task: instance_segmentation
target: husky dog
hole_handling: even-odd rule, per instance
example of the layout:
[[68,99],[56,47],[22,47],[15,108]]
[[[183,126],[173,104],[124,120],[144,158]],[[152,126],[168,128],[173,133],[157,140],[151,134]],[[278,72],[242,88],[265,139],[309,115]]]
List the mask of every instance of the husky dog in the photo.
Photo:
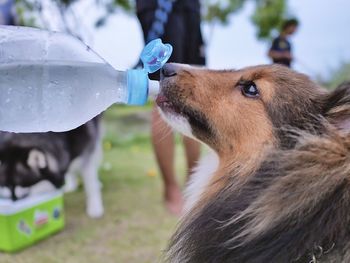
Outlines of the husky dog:
[[103,207],[98,176],[98,168],[102,158],[101,139],[100,117],[97,117],[72,131],[56,133],[52,132],[44,133],[37,133],[19,134],[3,132],[0,133],[0,186],[4,187],[9,190],[11,198],[15,200],[21,196],[21,189],[30,187],[42,181],[47,181],[57,188],[62,187],[67,182],[67,190],[74,190],[77,186],[77,182],[75,177],[77,173],[81,174],[86,194],[87,214],[91,217],[95,218],[103,215]]
[[170,243],[166,260],[173,263],[219,263],[232,262],[243,263],[326,262],[350,262],[350,83],[344,84],[333,91],[326,91],[305,76],[283,66],[273,65],[251,67],[239,70],[225,71],[214,71],[173,64],[168,64],[163,68],[161,80],[161,91],[157,99],[157,103],[166,120],[176,129],[205,143],[214,151],[213,157],[205,159],[196,170],[188,187],[188,209]]

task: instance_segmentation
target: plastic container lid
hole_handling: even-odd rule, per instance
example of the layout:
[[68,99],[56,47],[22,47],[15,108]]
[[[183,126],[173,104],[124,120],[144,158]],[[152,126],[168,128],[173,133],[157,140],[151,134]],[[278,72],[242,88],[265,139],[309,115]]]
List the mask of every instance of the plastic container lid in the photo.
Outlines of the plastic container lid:
[[15,214],[24,210],[40,204],[51,200],[58,197],[62,197],[64,193],[60,190],[55,190],[55,191],[47,193],[42,193],[44,194],[30,196],[16,201],[13,201],[9,199],[0,199],[0,215],[10,215]]
[[167,61],[170,57],[173,49],[171,45],[162,43],[161,39],[155,39],[147,44],[144,48],[141,54],[141,59],[144,65],[144,69],[128,70],[127,73],[128,97],[128,105],[143,105],[147,102],[149,83],[148,74],[153,73],[162,68]]

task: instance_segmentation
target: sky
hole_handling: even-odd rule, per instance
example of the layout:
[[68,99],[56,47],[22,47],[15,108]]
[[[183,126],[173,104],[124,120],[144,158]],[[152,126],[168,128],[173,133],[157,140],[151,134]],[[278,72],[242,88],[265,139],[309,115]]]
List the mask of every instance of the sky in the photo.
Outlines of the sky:
[[[350,0],[288,0],[291,13],[299,18],[301,24],[297,32],[291,39],[293,46],[295,61],[294,65],[295,69],[315,77],[327,78],[341,63],[350,62],[350,19]],[[232,69],[253,65],[270,63],[266,55],[270,44],[256,39],[256,30],[250,20],[254,7],[249,1],[239,13],[230,17],[229,24],[224,26],[218,23],[213,25],[203,24],[202,27],[207,46],[206,50],[208,67],[214,69]],[[91,32],[92,38],[90,44],[108,62],[117,69],[123,70],[131,67],[135,64],[142,49],[143,43],[140,26],[135,16],[118,12],[110,18],[103,28]]]

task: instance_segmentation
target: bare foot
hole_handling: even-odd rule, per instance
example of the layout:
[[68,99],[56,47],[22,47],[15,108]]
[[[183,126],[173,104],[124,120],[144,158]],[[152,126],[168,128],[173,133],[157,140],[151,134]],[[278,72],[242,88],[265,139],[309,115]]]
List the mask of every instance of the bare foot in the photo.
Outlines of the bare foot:
[[177,216],[181,216],[182,214],[184,203],[182,193],[179,187],[169,187],[169,188],[165,190],[165,205],[167,210],[173,215]]

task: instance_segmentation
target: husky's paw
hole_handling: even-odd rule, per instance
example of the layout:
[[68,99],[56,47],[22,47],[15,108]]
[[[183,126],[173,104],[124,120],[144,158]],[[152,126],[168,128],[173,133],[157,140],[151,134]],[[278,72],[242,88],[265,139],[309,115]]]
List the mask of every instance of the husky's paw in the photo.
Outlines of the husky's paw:
[[79,187],[79,183],[77,177],[75,175],[67,174],[65,178],[65,184],[63,188],[64,192],[66,193],[75,192],[78,188]]
[[87,206],[87,211],[86,211],[89,217],[94,218],[100,218],[102,217],[104,213],[104,209],[102,203],[98,201],[94,200],[94,201],[89,202]]

